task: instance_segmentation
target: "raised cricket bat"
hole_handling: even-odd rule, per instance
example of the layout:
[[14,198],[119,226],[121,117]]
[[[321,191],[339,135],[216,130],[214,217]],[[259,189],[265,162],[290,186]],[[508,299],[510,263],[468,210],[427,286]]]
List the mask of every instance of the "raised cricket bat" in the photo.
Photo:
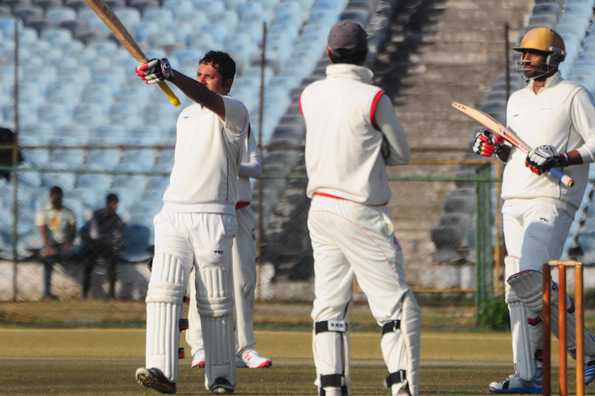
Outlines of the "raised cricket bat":
[[[452,102],[452,107],[479,123],[492,132],[500,136],[526,154],[530,152],[532,148],[527,144],[512,130],[506,127],[489,115],[477,109],[457,102]],[[560,181],[565,186],[569,188],[574,185],[574,181],[571,176],[564,174],[560,168],[553,168],[549,170],[549,174]]]
[[[107,5],[103,0],[85,0],[85,2],[96,14],[112,32],[116,38],[121,44],[139,63],[146,63],[147,60],[144,54],[134,39],[111,9]],[[178,98],[168,85],[164,82],[159,82],[158,85],[167,97],[169,102],[175,106],[180,106],[180,101]]]

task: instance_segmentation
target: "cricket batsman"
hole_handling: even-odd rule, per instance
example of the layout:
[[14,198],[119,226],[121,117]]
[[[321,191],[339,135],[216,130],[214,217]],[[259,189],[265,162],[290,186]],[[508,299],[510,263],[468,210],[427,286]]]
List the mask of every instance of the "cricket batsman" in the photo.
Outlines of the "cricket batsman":
[[136,74],[149,84],[165,80],[173,83],[194,102],[183,110],[178,117],[174,162],[169,185],[165,192],[163,209],[155,216],[155,253],[147,292],[146,365],[136,371],[136,379],[141,385],[165,393],[175,393],[178,372],[179,320],[189,273],[193,268],[196,279],[196,299],[202,324],[206,358],[205,385],[208,391],[217,394],[233,393],[236,381],[234,339],[234,306],[231,256],[233,239],[237,229],[236,215],[237,187],[242,148],[249,129],[248,109],[238,100],[227,96],[233,82],[236,68],[233,59],[225,52],[209,51],[199,62],[195,80],[171,68],[167,59],[153,59],[139,66]]
[[[489,392],[502,394],[523,393],[542,394],[542,369],[543,325],[541,317],[543,308],[542,265],[551,259],[559,259],[576,211],[582,199],[588,179],[589,164],[595,160],[595,111],[591,97],[585,87],[561,77],[558,67],[565,57],[565,45],[561,36],[548,27],[536,27],[528,31],[514,50],[521,53],[520,69],[527,81],[527,86],[512,94],[507,105],[507,125],[533,149],[526,155],[486,131],[477,132],[473,147],[475,153],[488,157],[495,154],[506,163],[502,181],[503,224],[507,256],[505,260],[506,289],[505,298],[510,314],[514,371],[508,378],[489,384]],[[585,383],[589,385],[595,378],[595,340],[587,333],[585,339]],[[567,336],[569,354],[575,357],[575,318],[573,304],[569,302],[567,316],[568,329]],[[545,174],[552,168],[561,168],[576,181],[574,187],[569,188]],[[552,292],[552,328],[556,336],[558,331],[558,311],[557,293]]]
[[349,325],[349,309],[352,297],[352,283],[355,276],[368,299],[371,311],[381,330],[380,345],[388,373],[385,384],[392,396],[419,395],[420,310],[412,291],[406,283],[401,250],[386,206],[391,194],[385,167],[408,163],[410,149],[391,102],[381,89],[371,84],[373,73],[363,65],[368,52],[367,33],[357,22],[345,20],[337,23],[328,35],[327,52],[332,64],[327,67],[325,79],[313,83],[306,87],[300,98],[300,107],[306,123],[305,159],[308,178],[307,194],[311,201],[308,222],[314,257],[315,298],[311,315],[313,320],[313,355],[316,368],[316,385],[321,396],[351,396]]

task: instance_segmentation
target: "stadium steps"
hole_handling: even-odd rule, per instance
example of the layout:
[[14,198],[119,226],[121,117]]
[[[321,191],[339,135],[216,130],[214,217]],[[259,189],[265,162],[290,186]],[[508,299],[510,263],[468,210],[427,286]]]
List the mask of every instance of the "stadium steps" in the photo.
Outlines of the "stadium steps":
[[[325,77],[325,68],[330,63],[323,52],[312,73],[301,81],[300,86],[291,91],[291,104],[281,119],[279,126],[275,129],[263,158],[264,175],[279,175],[284,178],[266,182],[263,190],[265,235],[263,258],[263,262],[273,264],[275,268],[275,281],[287,279],[304,279],[311,275],[312,263],[312,254],[306,226],[306,219],[310,201],[305,197],[306,185],[303,151],[303,134],[305,127],[301,116],[298,111],[298,103],[300,94],[307,85]],[[356,19],[367,27],[372,45],[371,53],[375,54],[377,49],[382,46],[387,24],[392,13],[392,4],[399,2],[394,0],[385,0],[371,1],[351,0],[341,15],[340,19]],[[301,138],[293,141],[292,147],[287,147],[282,129],[292,125],[296,132],[293,136]],[[368,12],[371,4],[376,6],[374,13]],[[283,161],[283,166],[279,166],[278,161]],[[297,130],[303,131],[297,136]],[[291,180],[290,176],[298,176]],[[364,8],[363,3],[368,3]]]
[[[504,59],[504,24],[508,22],[511,29],[510,41],[514,41],[524,24],[533,1],[505,0],[497,2],[461,0],[444,0],[424,1],[406,0],[399,3],[393,21],[390,42],[379,55],[374,68],[377,72],[376,80],[392,98],[398,115],[407,133],[416,158],[463,159],[468,149],[474,124],[450,109],[450,103],[454,100],[477,106],[503,68]],[[417,268],[430,269],[436,262],[433,256],[436,249],[430,238],[431,230],[438,224],[446,196],[459,186],[453,182],[400,182],[390,185],[394,193],[389,208],[405,254],[409,280],[419,286],[423,286],[423,276]],[[409,166],[390,168],[390,176],[455,174],[461,171],[453,166]],[[461,151],[445,150],[441,152],[440,147],[454,148]],[[435,152],[418,151],[434,147]]]

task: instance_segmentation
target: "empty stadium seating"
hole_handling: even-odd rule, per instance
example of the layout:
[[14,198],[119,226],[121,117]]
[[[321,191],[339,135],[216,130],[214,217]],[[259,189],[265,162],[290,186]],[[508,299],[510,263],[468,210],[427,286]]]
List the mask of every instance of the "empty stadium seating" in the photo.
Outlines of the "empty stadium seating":
[[[59,145],[50,151],[31,147],[24,150],[28,165],[38,168],[60,169],[67,172],[22,172],[20,189],[26,197],[31,192],[45,191],[54,184],[63,186],[69,203],[81,219],[87,211],[102,205],[103,195],[112,190],[120,193],[122,208],[126,211],[137,200],[148,200],[142,207],[146,213],[153,213],[160,207],[160,197],[167,183],[166,175],[172,168],[172,151],[141,150],[131,151],[93,148],[98,145],[158,144],[171,145],[175,140],[175,120],[179,110],[169,106],[158,90],[143,85],[134,74],[135,62],[111,36],[110,32],[82,0],[8,0],[1,3],[0,11],[0,55],[9,62],[1,70],[0,122],[11,128],[14,118],[13,75],[15,20],[18,20],[20,70],[19,86],[21,97],[19,112],[21,145]],[[238,75],[232,93],[244,101],[253,116],[258,113],[260,49],[263,22],[267,22],[269,59],[266,70],[265,120],[263,133],[266,144],[291,101],[290,93],[314,68],[324,49],[326,33],[346,5],[346,0],[334,1],[227,0],[214,2],[205,0],[109,0],[107,1],[150,57],[168,56],[175,67],[193,77],[200,56],[208,49],[222,49],[231,53],[238,65]],[[117,172],[155,172],[163,176],[144,177],[144,183],[128,176],[118,176]],[[116,175],[73,173],[75,169],[112,172]],[[3,225],[3,241],[11,240]],[[142,219],[137,209],[131,219]],[[67,146],[88,145],[85,149]],[[296,140],[290,133],[285,138]]]

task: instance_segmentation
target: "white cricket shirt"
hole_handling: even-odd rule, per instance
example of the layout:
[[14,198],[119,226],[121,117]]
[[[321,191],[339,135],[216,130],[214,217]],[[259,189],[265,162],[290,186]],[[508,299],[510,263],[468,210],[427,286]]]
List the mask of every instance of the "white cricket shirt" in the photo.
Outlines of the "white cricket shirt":
[[251,203],[252,191],[250,182],[250,178],[260,177],[262,171],[259,154],[257,148],[256,140],[253,131],[249,130],[247,138],[244,141],[242,152],[242,159],[240,164],[238,186],[238,202],[236,206],[238,208],[247,206]]
[[558,181],[550,176],[533,174],[525,165],[526,155],[514,148],[504,170],[502,192],[502,199],[550,198],[558,199],[577,209],[580,204],[588,178],[588,163],[593,162],[595,158],[595,110],[589,94],[585,88],[575,82],[563,80],[558,72],[547,80],[544,88],[537,94],[533,92],[531,83],[526,87],[512,94],[508,102],[507,109],[507,124],[514,131],[530,146],[534,148],[540,145],[553,145],[560,153],[578,149],[585,163],[564,168],[563,171],[575,179],[575,186],[567,189]]
[[305,159],[308,178],[307,194],[311,199],[315,194],[328,195],[367,205],[385,205],[391,197],[385,166],[406,163],[409,159],[410,151],[405,133],[400,125],[391,102],[381,89],[371,84],[373,73],[365,67],[346,64],[334,64],[327,67],[325,79],[313,83],[306,87],[300,98],[300,108],[304,116],[306,125],[306,136]]
[[224,95],[225,120],[207,108],[195,103],[185,108],[178,117],[174,161],[169,184],[163,199],[166,206],[180,212],[201,212],[234,214],[237,197],[237,185],[242,147],[248,130],[249,118],[247,108],[238,100]]

